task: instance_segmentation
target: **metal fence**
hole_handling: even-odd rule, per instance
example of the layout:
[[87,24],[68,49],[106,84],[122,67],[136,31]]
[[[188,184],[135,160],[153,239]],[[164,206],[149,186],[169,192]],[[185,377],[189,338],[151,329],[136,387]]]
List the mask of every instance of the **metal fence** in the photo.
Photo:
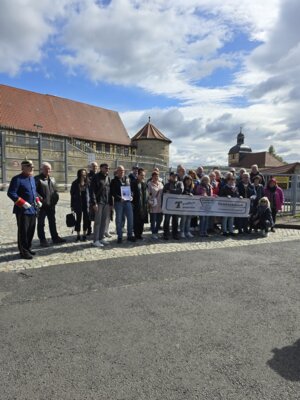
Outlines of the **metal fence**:
[[28,135],[2,132],[0,136],[0,189],[6,188],[12,177],[20,172],[22,159],[28,159],[32,160],[35,166],[35,172],[38,173],[39,167],[43,162],[49,162],[53,168],[53,173],[60,188],[65,189],[70,186],[71,182],[76,178],[78,169],[87,167],[93,161],[100,163],[107,162],[111,168],[112,172],[118,165],[122,164],[128,172],[134,164],[151,172],[154,167],[158,167],[164,173],[169,170],[168,165],[161,159],[153,157],[142,156],[138,156],[134,154],[120,154],[112,152],[99,152],[86,145],[80,147],[70,143],[67,138],[55,138],[37,134]]

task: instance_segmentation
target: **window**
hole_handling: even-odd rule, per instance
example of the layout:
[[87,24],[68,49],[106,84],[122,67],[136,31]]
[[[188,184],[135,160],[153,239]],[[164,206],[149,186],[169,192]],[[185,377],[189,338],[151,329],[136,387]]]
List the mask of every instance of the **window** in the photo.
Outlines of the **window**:
[[129,148],[128,147],[124,147],[124,155],[127,156],[129,155]]
[[18,133],[16,136],[16,145],[19,146],[25,146],[26,140],[25,133]]
[[105,151],[106,153],[110,153],[110,144],[105,144]]
[[97,141],[96,146],[96,151],[101,152],[102,152],[102,143],[98,143]]

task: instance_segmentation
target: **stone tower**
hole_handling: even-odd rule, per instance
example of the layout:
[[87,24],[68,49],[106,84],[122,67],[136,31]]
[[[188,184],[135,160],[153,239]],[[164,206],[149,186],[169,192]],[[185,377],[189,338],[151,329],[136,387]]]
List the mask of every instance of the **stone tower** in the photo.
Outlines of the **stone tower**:
[[172,141],[162,134],[150,121],[150,116],[148,123],[142,128],[136,134],[132,139],[132,145],[136,147],[136,155],[151,158],[153,158],[153,162],[155,163],[155,160],[161,160],[162,164],[165,164],[167,170],[169,163],[169,147]]

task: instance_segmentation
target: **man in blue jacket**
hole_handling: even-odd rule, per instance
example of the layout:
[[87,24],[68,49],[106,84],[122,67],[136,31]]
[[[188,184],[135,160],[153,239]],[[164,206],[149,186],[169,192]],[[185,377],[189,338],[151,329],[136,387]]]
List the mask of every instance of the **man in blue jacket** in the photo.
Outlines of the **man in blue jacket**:
[[22,170],[21,174],[14,176],[11,181],[8,190],[7,195],[14,203],[13,213],[16,215],[18,230],[18,247],[20,252],[21,258],[28,259],[32,259],[32,257],[36,253],[31,250],[31,245],[35,230],[37,210],[42,205],[36,191],[35,181],[33,175],[33,164],[31,160],[26,160],[21,163]]

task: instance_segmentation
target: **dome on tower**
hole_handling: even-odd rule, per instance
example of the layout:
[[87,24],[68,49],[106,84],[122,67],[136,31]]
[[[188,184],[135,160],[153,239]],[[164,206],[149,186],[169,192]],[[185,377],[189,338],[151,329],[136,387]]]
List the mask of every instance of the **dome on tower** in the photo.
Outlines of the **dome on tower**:
[[244,144],[244,139],[245,137],[241,129],[239,133],[237,136],[237,144],[230,149],[228,154],[234,154],[242,152],[252,152],[252,149],[248,146]]

